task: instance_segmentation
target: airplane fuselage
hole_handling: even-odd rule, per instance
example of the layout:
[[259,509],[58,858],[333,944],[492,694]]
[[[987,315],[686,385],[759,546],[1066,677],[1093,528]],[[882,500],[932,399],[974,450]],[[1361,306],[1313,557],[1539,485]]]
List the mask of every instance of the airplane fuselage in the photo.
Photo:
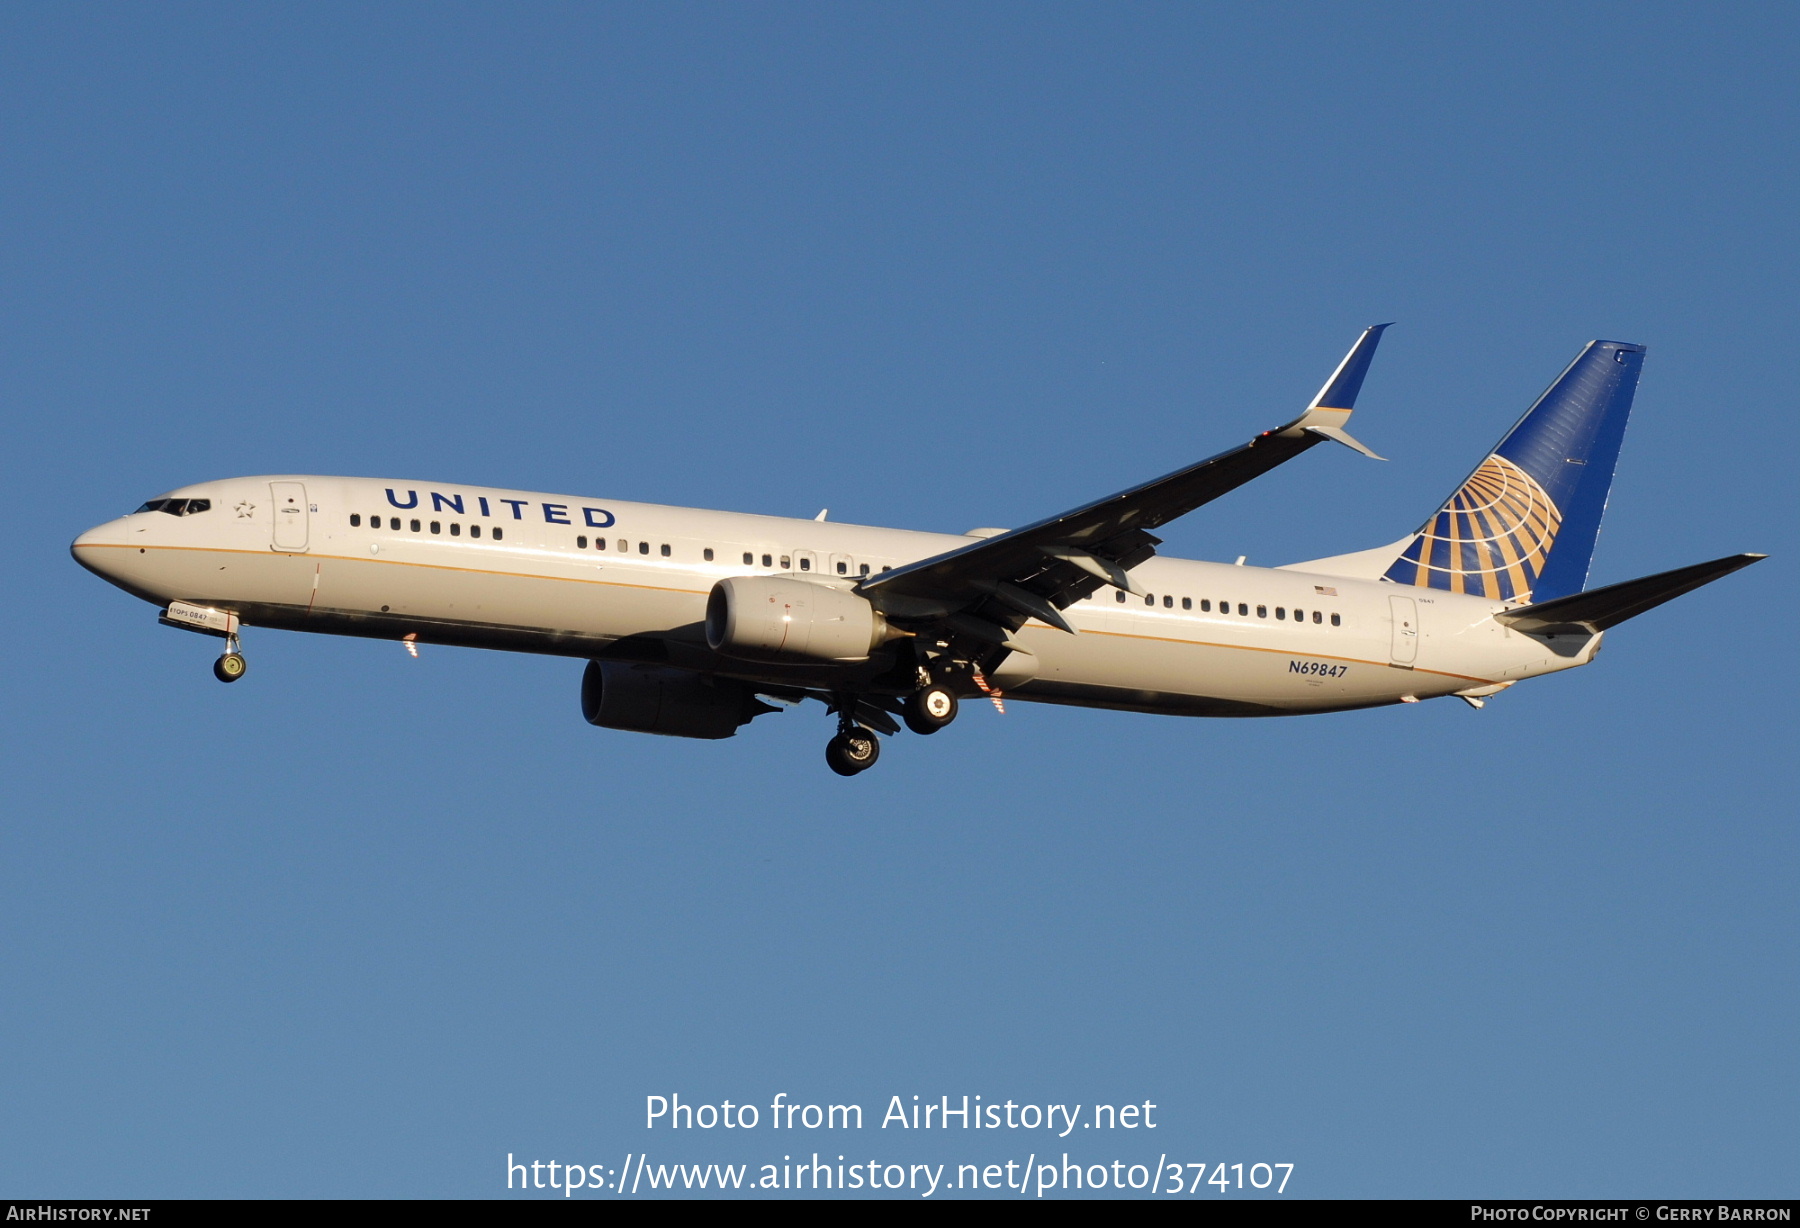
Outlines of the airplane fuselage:
[[[263,476],[197,484],[168,497],[209,501],[208,510],[184,516],[144,510],[97,527],[76,540],[72,553],[85,566],[146,601],[187,603],[233,611],[245,625],[589,658],[635,657],[768,686],[881,688],[882,652],[862,661],[784,663],[735,659],[710,650],[704,630],[708,594],[718,580],[783,574],[840,586],[970,544],[966,536],[414,481],[311,476]],[[1316,713],[1498,690],[1516,680],[1585,664],[1598,649],[1600,636],[1530,636],[1494,621],[1505,602],[1375,580],[1154,556],[1131,571],[1146,596],[1105,586],[1062,611],[1076,635],[1032,620],[1015,634],[1020,645],[990,681],[1009,698],[1180,715],[1259,716]]]

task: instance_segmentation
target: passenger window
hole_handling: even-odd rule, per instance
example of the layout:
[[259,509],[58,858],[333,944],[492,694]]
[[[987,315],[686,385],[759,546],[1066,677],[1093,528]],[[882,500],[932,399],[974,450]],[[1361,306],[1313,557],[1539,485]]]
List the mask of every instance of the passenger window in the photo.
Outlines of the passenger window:
[[479,539],[481,535],[481,526],[477,524],[470,525],[470,537]]
[[1317,624],[1322,622],[1322,615],[1320,611],[1314,610],[1311,616],[1313,622]]
[[461,535],[461,524],[453,521],[450,525],[450,535],[454,537]]
[[638,552],[642,555],[648,555],[650,544],[646,541],[640,541],[638,547]]
[[397,517],[391,517],[389,521],[391,531],[399,531],[401,528],[401,520]]
[[1116,590],[1116,598],[1117,602],[1123,604],[1126,600],[1126,594],[1124,590]]
[[350,523],[351,527],[360,527],[361,523],[361,515],[357,513],[353,513],[350,517]]
[[1154,595],[1146,594],[1145,601],[1146,606],[1155,606],[1155,599]]
[[660,546],[660,556],[666,558],[671,557],[671,546],[665,543]]
[[708,547],[703,550],[703,556],[704,560],[709,562],[714,561],[715,553],[713,548]]
[[1237,610],[1239,616],[1248,616],[1249,612],[1248,604],[1244,603],[1238,603]]
[[1332,613],[1330,617],[1330,624],[1335,627],[1340,626],[1341,622],[1340,615],[1337,613]]
[[411,531],[416,533],[421,531],[421,521],[417,519],[411,519],[409,526]]
[[435,535],[441,534],[441,522],[435,521],[431,521],[429,527],[431,533]]
[[773,567],[772,555],[766,553],[761,556],[761,565],[764,567]]
[[880,570],[885,573],[891,570],[891,567],[888,565],[883,565]]
[[753,554],[749,552],[745,552],[742,557],[744,565],[753,565],[754,563]]
[[780,563],[780,568],[785,571],[791,569],[791,561],[789,556],[781,556]]
[[1276,607],[1276,619],[1285,621],[1286,617],[1286,611],[1284,607]]
[[1257,610],[1257,617],[1267,619],[1267,607],[1262,605],[1258,605]]
[[844,561],[838,561],[836,565],[836,572],[840,575],[848,575],[848,563]]
[[1210,599],[1202,599],[1200,605],[1202,612],[1211,612],[1212,606]]
[[811,567],[811,559],[803,556],[800,560],[800,570],[805,571],[810,571]]
[[576,540],[577,548],[585,550],[588,545],[588,538],[584,535],[578,535]]
[[1193,602],[1191,598],[1187,597],[1182,597],[1182,608],[1185,610],[1192,610],[1193,606]]
[[503,528],[497,525],[492,528],[492,539],[498,541],[503,539]]
[[627,539],[618,539],[617,547],[620,552],[628,552],[630,547]]
[[1172,596],[1164,595],[1162,601],[1164,608],[1172,608],[1174,603]]
[[870,574],[870,565],[866,563],[860,564],[860,575],[865,577]]

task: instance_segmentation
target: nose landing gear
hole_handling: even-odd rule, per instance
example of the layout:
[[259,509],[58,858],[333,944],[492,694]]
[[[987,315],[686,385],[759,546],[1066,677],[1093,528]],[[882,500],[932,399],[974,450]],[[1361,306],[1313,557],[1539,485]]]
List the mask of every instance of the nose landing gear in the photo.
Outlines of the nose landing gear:
[[247,671],[247,663],[236,635],[227,636],[227,647],[225,652],[213,663],[213,675],[221,682],[230,683],[242,678]]
[[220,638],[226,641],[224,653],[213,664],[213,673],[218,680],[225,683],[235,682],[246,674],[247,667],[237,632],[241,623],[236,612],[174,601],[161,614],[158,621],[164,625]]

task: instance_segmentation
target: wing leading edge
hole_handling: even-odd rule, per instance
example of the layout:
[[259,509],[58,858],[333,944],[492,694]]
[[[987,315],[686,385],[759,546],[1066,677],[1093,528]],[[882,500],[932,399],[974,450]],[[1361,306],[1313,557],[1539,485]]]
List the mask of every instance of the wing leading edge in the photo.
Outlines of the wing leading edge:
[[1216,499],[1329,438],[1372,457],[1376,456],[1343,430],[1386,325],[1366,329],[1301,416],[1242,445],[1153,480],[1034,523],[872,577],[857,589],[894,619],[951,620],[952,630],[1011,647],[1009,633],[1032,617],[1069,631],[1059,611],[1105,584],[1141,594],[1128,572],[1153,554],[1160,540],[1149,531]]

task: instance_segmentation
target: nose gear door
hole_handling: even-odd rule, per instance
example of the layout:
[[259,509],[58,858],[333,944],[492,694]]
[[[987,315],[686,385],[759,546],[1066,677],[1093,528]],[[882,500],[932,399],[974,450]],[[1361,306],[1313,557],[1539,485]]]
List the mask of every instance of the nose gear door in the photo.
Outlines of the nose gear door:
[[273,549],[282,552],[299,553],[308,550],[309,530],[309,511],[304,483],[293,481],[270,482],[274,518],[273,537]]

